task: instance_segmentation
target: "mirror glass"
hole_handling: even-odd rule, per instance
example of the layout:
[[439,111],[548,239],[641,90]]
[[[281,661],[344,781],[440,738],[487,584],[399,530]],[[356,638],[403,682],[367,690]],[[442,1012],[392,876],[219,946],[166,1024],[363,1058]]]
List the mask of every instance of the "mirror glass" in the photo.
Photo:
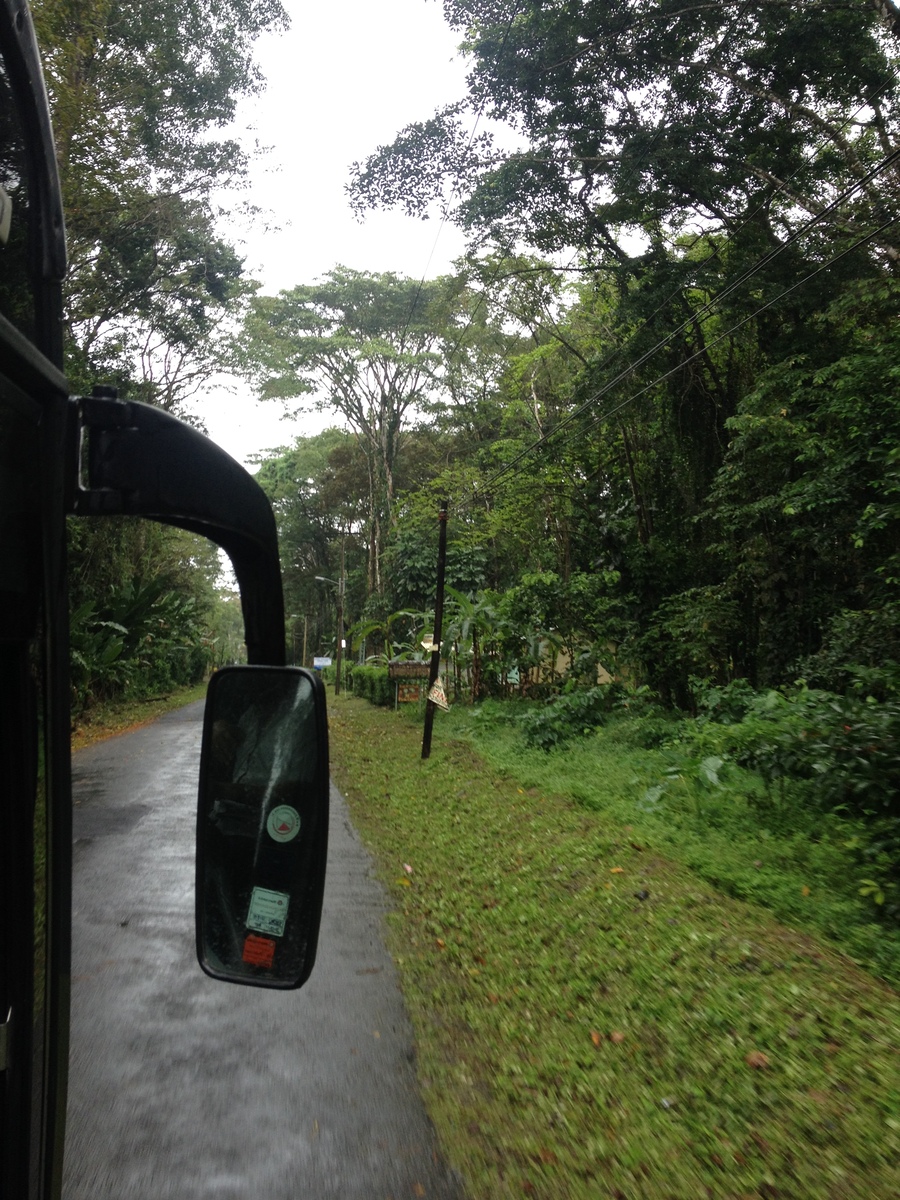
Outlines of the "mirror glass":
[[282,988],[299,987],[310,974],[315,956],[324,882],[328,816],[328,756],[324,690],[318,677],[303,669],[253,666],[224,668],[212,677],[207,695],[202,748],[197,831],[197,948],[201,967],[213,977],[239,983]]

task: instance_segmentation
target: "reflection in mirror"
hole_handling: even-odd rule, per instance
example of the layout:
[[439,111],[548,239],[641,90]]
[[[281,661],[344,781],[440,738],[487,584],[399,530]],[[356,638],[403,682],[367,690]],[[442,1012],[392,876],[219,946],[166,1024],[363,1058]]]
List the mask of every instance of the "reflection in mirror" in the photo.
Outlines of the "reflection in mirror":
[[324,692],[318,677],[303,669],[254,666],[225,668],[210,680],[205,713],[197,828],[197,947],[201,966],[211,976],[234,982],[281,988],[299,987],[309,975],[314,962],[324,883],[328,814],[328,758]]

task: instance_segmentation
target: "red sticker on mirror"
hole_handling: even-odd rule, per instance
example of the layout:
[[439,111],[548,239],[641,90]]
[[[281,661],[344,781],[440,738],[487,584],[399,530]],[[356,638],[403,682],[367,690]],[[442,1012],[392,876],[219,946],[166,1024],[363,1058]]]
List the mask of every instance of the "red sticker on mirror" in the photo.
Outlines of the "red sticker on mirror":
[[246,937],[242,955],[243,961],[253,965],[268,967],[273,965],[276,941],[250,934]]

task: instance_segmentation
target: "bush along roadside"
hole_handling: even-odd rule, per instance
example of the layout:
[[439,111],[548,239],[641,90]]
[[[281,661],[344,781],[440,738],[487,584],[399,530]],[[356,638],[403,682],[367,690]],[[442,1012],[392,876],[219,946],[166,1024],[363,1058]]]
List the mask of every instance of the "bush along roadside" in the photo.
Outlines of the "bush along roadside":
[[500,705],[492,702],[453,714],[456,728],[475,738],[482,753],[494,764],[525,769],[544,787],[546,780],[587,807],[608,811],[637,826],[711,882],[736,897],[767,904],[784,919],[812,927],[834,939],[862,964],[891,980],[900,980],[900,705],[896,700],[837,695],[800,686],[789,693],[755,693],[742,681],[725,688],[705,688],[696,682],[699,716],[689,719],[661,708],[646,690],[631,692],[617,684],[561,695],[548,705]]
[[201,682],[213,662],[214,647],[207,628],[207,615],[193,598],[167,589],[161,580],[142,584],[130,582],[110,591],[101,607],[88,600],[77,607],[70,615],[70,666],[73,713],[78,717],[93,705],[117,700],[130,701],[169,693]]
[[879,701],[870,695],[837,695],[801,685],[789,692],[744,693],[742,712],[732,707],[729,694],[737,689],[711,689],[698,721],[683,722],[679,741],[688,751],[721,753],[724,759],[749,770],[763,781],[763,795],[754,802],[762,825],[795,825],[817,843],[825,831],[847,851],[847,875],[871,916],[895,931],[900,927],[900,702],[895,697]]
[[[722,895],[665,853],[621,813],[617,803],[590,808],[552,788],[552,773],[538,779],[535,766],[578,757],[523,750],[519,735],[486,709],[482,744],[496,748],[491,762],[454,736],[469,724],[467,712],[440,715],[431,759],[421,762],[416,724],[351,699],[330,706],[334,769],[394,901],[389,935],[416,1031],[420,1078],[447,1155],[464,1176],[473,1199],[527,1196],[584,1200],[613,1195],[638,1200],[696,1200],[696,1196],[789,1198],[800,1200],[863,1195],[880,1200],[900,1194],[900,1081],[896,1056],[900,1011],[896,993],[808,934],[780,926],[766,911]],[[635,772],[640,757],[621,744],[603,763],[595,789],[646,791]]]
[[388,673],[388,668],[370,665],[353,665],[351,677],[352,694],[374,705],[387,706],[393,705],[394,699],[394,689]]

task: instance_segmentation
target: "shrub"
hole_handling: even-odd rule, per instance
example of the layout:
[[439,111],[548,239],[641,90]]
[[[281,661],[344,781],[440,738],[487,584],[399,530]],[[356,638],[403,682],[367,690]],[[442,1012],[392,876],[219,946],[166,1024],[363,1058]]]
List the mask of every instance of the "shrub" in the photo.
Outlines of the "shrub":
[[611,702],[610,690],[619,685],[603,685],[597,687],[577,690],[553,696],[541,707],[525,713],[521,719],[524,741],[529,746],[539,748],[547,752],[562,745],[573,737],[585,735],[603,724]]
[[822,646],[818,652],[803,659],[797,665],[797,673],[815,686],[836,692],[863,691],[883,700],[900,692],[900,602],[887,602],[879,608],[859,611],[843,610],[833,616],[825,632]]
[[358,665],[353,668],[351,678],[351,686],[352,694],[367,700],[372,704],[390,707],[394,700],[394,688],[389,676],[387,667],[382,667],[366,665]]
[[[838,695],[802,685],[787,695],[774,691],[747,696],[744,688],[729,696],[726,689],[709,689],[701,702],[704,713],[690,728],[684,723],[681,743],[695,754],[717,753],[759,774],[766,785],[770,805],[802,804],[806,809],[833,814],[861,831],[851,838],[860,868],[868,877],[860,880],[862,894],[870,897],[880,916],[895,919],[900,911],[900,701]],[[741,707],[745,709],[742,719],[734,719]]]

